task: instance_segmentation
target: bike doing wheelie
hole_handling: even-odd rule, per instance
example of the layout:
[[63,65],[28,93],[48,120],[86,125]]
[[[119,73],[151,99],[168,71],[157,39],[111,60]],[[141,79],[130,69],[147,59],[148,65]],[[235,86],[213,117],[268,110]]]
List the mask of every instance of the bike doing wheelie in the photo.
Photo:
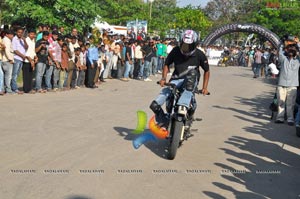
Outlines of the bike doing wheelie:
[[[168,137],[167,135],[168,143],[168,158],[170,159],[174,159],[176,155],[177,151],[177,149],[181,146],[182,142],[193,136],[190,131],[193,120],[193,116],[194,112],[196,109],[196,105],[195,96],[193,96],[192,100],[188,109],[184,107],[177,104],[179,99],[182,92],[181,90],[177,88],[175,84],[168,83],[164,84],[169,87],[171,91],[171,94],[167,100],[166,103],[167,118],[169,118],[168,133],[169,131]],[[202,93],[202,91],[197,91],[197,90],[193,93]]]
[[[198,37],[196,33],[190,29],[184,32],[180,41],[180,46],[174,47],[172,51],[169,54],[167,58],[163,69],[162,78],[159,83],[163,88],[157,98],[151,103],[150,108],[155,114],[155,118],[156,124],[162,128],[168,129],[170,133],[167,138],[170,140],[169,155],[169,159],[174,159],[177,151],[177,149],[184,139],[189,138],[189,130],[192,120],[193,113],[196,109],[196,103],[194,95],[200,78],[200,73],[199,66],[204,70],[204,74],[202,91],[203,95],[207,95],[208,91],[207,89],[209,78],[209,66],[205,54],[197,48],[198,42]],[[174,71],[167,87],[163,87],[166,85],[166,78],[169,71],[169,66],[174,63]],[[161,106],[166,102],[166,107],[167,113],[165,113]]]

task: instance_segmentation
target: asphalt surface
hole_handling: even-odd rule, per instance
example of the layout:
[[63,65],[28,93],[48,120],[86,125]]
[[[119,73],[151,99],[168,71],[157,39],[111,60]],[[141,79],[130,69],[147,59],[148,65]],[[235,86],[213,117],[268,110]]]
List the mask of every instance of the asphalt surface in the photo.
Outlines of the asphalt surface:
[[200,199],[204,198],[219,199],[231,198],[246,199],[291,199],[300,198],[300,140],[295,133],[295,128],[284,124],[275,124],[270,118],[269,106],[275,89],[274,80],[261,78],[253,80],[250,68],[229,67],[223,68],[211,67],[211,77],[209,85],[210,96],[197,96],[198,108],[195,117],[203,119],[193,123],[194,136],[180,146],[175,160],[166,160],[165,140],[147,143],[136,150],[131,142],[138,136],[132,133],[137,124],[137,110],[144,110],[149,118],[153,115],[148,107],[160,90],[156,83],[159,77],[153,78],[153,82],[109,80],[97,89],[82,89],[64,92],[17,96],[8,96],[0,97],[0,180],[0,199],[102,199],[173,198]]

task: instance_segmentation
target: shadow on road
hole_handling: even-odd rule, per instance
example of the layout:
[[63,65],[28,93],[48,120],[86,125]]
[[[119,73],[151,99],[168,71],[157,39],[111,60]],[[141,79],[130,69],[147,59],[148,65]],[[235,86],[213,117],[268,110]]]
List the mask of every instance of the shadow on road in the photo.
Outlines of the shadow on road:
[[[233,76],[248,78],[253,78],[253,79],[253,80],[257,81],[261,81],[266,84],[275,85],[277,84],[278,79],[276,78],[272,78],[271,76],[267,77],[267,78],[263,76],[264,77],[260,76],[260,77],[255,79],[253,77],[253,74],[249,74],[249,72],[245,73],[247,72],[242,73],[242,72],[239,74],[234,74]],[[246,68],[244,69],[248,69],[250,68]]]
[[[160,140],[160,139],[156,142],[147,142],[143,145],[159,157],[164,158],[162,159],[167,159],[167,153],[166,149],[167,145],[167,140]],[[131,142],[135,139],[141,135],[142,134],[136,134],[132,133],[134,129],[130,129],[122,127],[114,127],[114,130],[118,132],[119,136],[123,137],[124,140],[131,141]],[[147,129],[143,132],[146,133],[150,131]]]
[[[209,191],[202,191],[207,196],[214,199],[223,199],[227,197],[222,196],[222,192],[230,192],[238,199],[261,199],[265,198],[280,199],[284,198],[289,199],[299,198],[300,194],[300,156],[291,150],[294,148],[298,149],[300,145],[300,139],[296,137],[295,128],[291,127],[286,124],[275,124],[269,119],[270,111],[268,107],[274,93],[268,93],[251,99],[235,97],[235,101],[240,105],[247,106],[242,110],[230,107],[213,106],[216,108],[235,112],[234,117],[249,122],[251,125],[244,127],[245,137],[241,136],[231,136],[225,143],[229,146],[224,148],[220,148],[225,154],[230,156],[225,163],[216,162],[215,165],[221,168],[221,172],[222,182],[212,182],[220,190],[216,193]],[[255,139],[248,133],[259,135],[265,139]],[[242,172],[236,168],[243,168]],[[223,183],[225,178],[227,183]],[[250,111],[243,111],[250,109]]]
[[91,199],[93,198],[82,196],[71,196],[69,197],[65,198],[67,199]]

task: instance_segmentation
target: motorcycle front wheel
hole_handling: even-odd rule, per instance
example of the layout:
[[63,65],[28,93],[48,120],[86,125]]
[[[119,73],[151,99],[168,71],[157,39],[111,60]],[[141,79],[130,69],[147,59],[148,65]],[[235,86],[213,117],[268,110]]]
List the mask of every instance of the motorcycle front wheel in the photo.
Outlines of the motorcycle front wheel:
[[168,159],[173,160],[175,158],[177,150],[179,146],[181,139],[182,136],[184,132],[184,125],[182,121],[173,120],[171,126],[170,134],[172,135],[171,140],[169,147],[168,154]]

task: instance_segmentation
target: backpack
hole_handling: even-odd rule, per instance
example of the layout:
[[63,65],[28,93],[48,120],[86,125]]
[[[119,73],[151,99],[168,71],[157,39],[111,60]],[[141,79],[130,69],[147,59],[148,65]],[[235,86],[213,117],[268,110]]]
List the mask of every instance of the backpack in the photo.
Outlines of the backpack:
[[262,59],[262,64],[268,64],[269,62],[270,55],[266,55],[264,54],[261,59]]

